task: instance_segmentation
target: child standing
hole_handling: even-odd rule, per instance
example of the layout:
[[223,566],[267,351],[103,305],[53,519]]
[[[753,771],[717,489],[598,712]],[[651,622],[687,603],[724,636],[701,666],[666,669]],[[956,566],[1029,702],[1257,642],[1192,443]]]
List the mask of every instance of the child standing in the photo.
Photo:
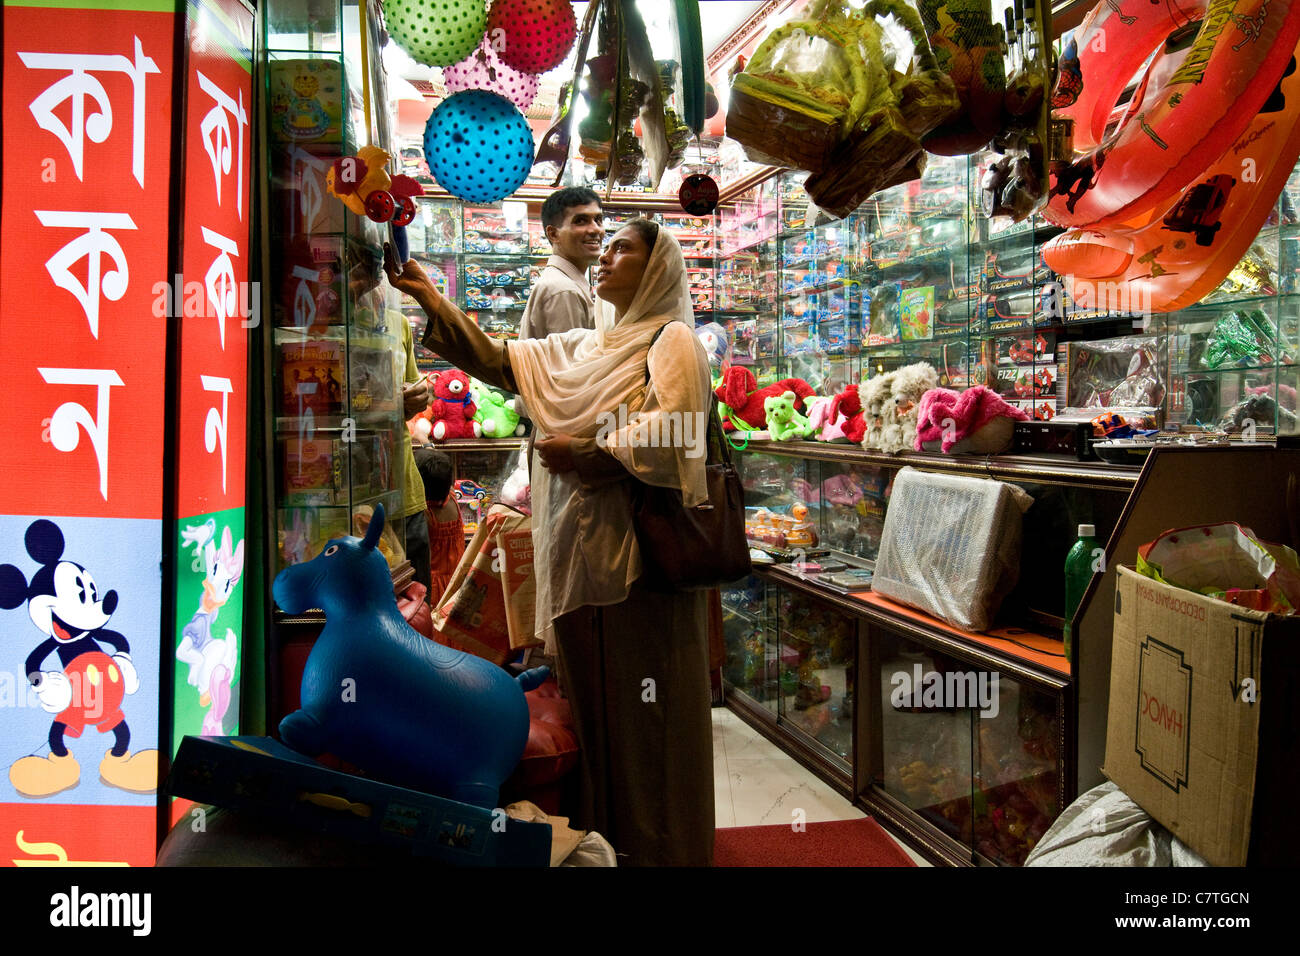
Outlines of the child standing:
[[431,586],[428,596],[429,603],[435,607],[452,578],[466,547],[464,531],[459,508],[451,493],[453,481],[451,459],[447,454],[431,446],[420,446],[415,449],[415,460],[423,482],[430,543],[430,556]]

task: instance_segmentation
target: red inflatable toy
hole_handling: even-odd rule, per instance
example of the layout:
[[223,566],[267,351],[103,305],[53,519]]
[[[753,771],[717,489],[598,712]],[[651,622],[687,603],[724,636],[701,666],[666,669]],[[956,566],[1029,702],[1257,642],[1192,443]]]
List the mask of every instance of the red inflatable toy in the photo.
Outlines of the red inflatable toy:
[[1300,156],[1300,72],[1295,68],[1300,46],[1284,67],[1285,75],[1239,137],[1224,144],[1227,148],[1182,191],[1142,214],[1116,225],[1070,230],[1046,244],[1042,254],[1049,267],[1061,274],[1076,308],[1114,312],[1164,313],[1191,306],[1215,289],[1244,256],[1274,208],[1278,196]]
[[[1167,202],[1203,175],[1246,130],[1274,92],[1300,39],[1300,10],[1288,0],[1105,0],[1087,16],[1062,59],[1060,79],[1053,97],[1057,117],[1074,119],[1075,146],[1087,154],[1054,171],[1050,202],[1042,215],[1058,225],[1078,227],[1125,223]],[[1151,58],[1113,131],[1109,125],[1131,78],[1147,59]]]

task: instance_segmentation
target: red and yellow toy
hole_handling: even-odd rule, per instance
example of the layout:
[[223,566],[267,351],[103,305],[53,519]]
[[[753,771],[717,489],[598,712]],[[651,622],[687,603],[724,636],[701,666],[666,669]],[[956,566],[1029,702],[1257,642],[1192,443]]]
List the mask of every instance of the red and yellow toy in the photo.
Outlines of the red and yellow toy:
[[404,175],[390,176],[385,169],[390,159],[388,152],[373,146],[365,146],[355,156],[343,157],[334,161],[326,177],[327,190],[358,216],[365,216],[376,222],[405,226],[414,220],[416,210],[414,197],[424,194],[423,187],[411,177]]

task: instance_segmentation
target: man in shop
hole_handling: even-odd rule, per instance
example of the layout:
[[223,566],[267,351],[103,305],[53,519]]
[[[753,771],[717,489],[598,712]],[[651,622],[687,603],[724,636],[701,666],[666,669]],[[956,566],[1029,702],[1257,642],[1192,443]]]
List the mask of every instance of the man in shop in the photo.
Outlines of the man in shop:
[[540,218],[553,251],[539,279],[531,291],[520,325],[519,339],[544,338],[552,333],[578,328],[592,329],[595,325],[595,301],[588,279],[588,272],[600,256],[604,237],[603,211],[597,193],[585,187],[567,187],[551,194],[543,204]]

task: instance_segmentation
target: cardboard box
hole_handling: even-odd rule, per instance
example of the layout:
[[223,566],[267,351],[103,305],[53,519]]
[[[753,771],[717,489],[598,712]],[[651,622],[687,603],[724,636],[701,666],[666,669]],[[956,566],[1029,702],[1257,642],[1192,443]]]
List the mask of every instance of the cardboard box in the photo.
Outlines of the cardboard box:
[[1296,694],[1300,660],[1300,619],[1271,617],[1149,579],[1126,567],[1118,568],[1107,737],[1103,772],[1156,820],[1213,865],[1295,865],[1300,847],[1300,822],[1295,811],[1295,796],[1300,779],[1300,709]]

